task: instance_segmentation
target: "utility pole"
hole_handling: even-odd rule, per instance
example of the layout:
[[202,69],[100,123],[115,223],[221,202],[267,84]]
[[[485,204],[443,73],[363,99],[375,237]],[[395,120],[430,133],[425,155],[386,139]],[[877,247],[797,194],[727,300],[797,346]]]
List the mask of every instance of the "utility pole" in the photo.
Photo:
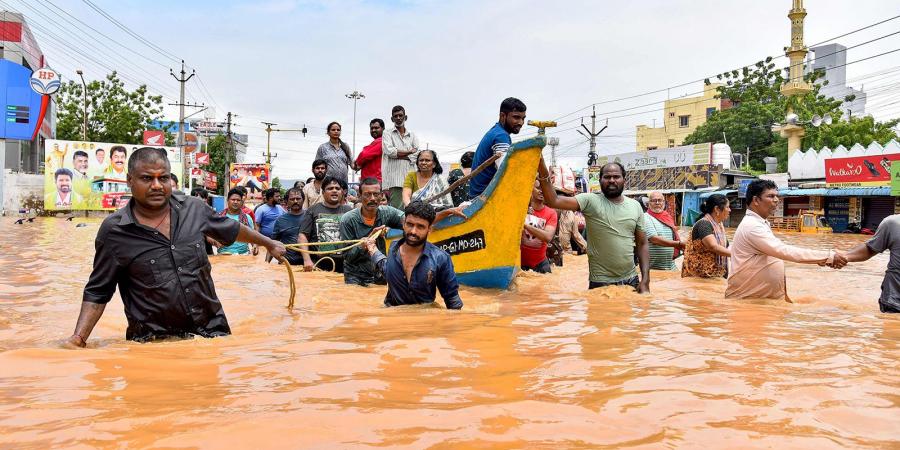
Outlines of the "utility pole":
[[[236,162],[236,156],[234,146],[233,138],[231,129],[232,125],[232,119],[233,115],[230,111],[227,113],[226,132],[226,136],[228,148],[229,149],[227,155],[226,159],[227,163],[231,163]],[[226,167],[226,170],[229,170],[229,167]]]
[[551,166],[554,167],[556,166],[556,148],[559,144],[559,138],[555,136],[547,138],[547,142],[551,147]]
[[[354,109],[353,110],[353,129],[352,148],[351,159],[355,159],[356,151],[355,143],[356,131],[356,121],[357,101],[361,99],[365,98],[365,95],[355,89],[352,93],[344,95],[348,98],[353,100]],[[352,177],[355,182],[356,176],[355,172],[353,172]],[[352,166],[353,161],[350,161]]]
[[88,141],[87,137],[88,109],[88,103],[87,86],[83,76],[83,70],[79,69],[75,71],[80,77],[82,82],[84,91],[83,120],[83,141]]
[[[171,68],[170,73],[180,84],[180,97],[178,105],[179,107],[179,118],[177,144],[182,163],[183,171],[187,172],[187,176],[190,176],[184,156],[184,120],[185,118],[184,107],[187,106],[197,107],[199,105],[185,105],[185,85],[195,74],[194,69],[188,77],[186,73],[183,60],[182,59],[181,64],[180,79]],[[183,172],[182,176],[186,176]]]
[[[268,164],[271,164],[270,140],[272,132],[300,132],[305,137],[308,131],[305,125],[299,129],[282,129],[272,128],[273,125],[277,125],[276,123],[264,122],[260,122],[266,126],[265,130],[267,133],[267,150],[266,155]],[[278,156],[276,152],[275,157]]]
[[594,105],[591,120],[592,124],[590,130],[583,122],[581,125],[587,133],[586,134],[580,130],[576,130],[590,141],[590,150],[588,156],[588,165],[592,166],[596,165],[598,156],[595,151],[596,145],[596,139],[608,126],[608,118],[602,129],[596,132],[596,108]]

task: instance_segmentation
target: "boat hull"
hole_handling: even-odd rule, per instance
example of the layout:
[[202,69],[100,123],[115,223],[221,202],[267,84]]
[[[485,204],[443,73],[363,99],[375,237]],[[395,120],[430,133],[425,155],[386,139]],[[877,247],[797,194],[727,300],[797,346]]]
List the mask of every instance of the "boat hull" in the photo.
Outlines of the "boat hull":
[[[474,200],[464,211],[468,219],[464,221],[457,217],[450,217],[435,224],[428,240],[448,252],[451,256],[459,283],[475,287],[508,289],[520,265],[520,249],[521,235],[542,150],[546,142],[545,137],[539,136],[513,145],[500,165],[497,173],[483,194]],[[393,230],[387,235],[388,244],[402,235],[401,230]]]

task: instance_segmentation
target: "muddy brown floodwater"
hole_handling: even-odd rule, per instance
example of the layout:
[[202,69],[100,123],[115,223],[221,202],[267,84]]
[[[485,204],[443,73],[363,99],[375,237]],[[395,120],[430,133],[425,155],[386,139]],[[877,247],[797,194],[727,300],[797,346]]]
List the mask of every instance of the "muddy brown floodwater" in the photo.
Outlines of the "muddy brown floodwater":
[[[238,256],[212,258],[214,279],[234,333],[233,337],[140,344],[124,341],[126,323],[117,293],[83,351],[63,349],[58,344],[72,332],[91,265],[98,220],[39,218],[33,224],[15,225],[6,217],[0,225],[0,448],[438,448],[793,448],[898,448],[900,444],[900,317],[878,313],[877,299],[887,254],[837,272],[826,268],[788,264],[788,286],[795,303],[723,300],[724,280],[687,280],[654,271],[649,297],[619,287],[587,291],[587,257],[567,257],[565,266],[551,275],[520,274],[512,292],[462,288],[465,309],[458,312],[435,307],[382,308],[383,288],[347,287],[332,273],[299,274],[298,308],[287,313],[288,278],[281,267]],[[817,248],[847,248],[864,240],[861,236],[786,235],[787,242]]]

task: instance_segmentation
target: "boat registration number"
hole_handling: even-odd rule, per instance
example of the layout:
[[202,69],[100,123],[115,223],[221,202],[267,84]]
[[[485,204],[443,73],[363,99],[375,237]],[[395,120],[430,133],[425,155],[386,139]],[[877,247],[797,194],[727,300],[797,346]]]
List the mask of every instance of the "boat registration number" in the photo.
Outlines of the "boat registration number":
[[486,248],[485,236],[483,230],[477,230],[472,232],[433,243],[436,246],[440,248],[452,256],[459,254],[482,250]]

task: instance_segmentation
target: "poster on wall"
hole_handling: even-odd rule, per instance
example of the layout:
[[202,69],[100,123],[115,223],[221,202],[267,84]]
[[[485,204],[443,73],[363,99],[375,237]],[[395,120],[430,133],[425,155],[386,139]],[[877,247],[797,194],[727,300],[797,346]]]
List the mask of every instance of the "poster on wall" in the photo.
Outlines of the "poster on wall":
[[[142,145],[60,140],[45,140],[45,159],[44,210],[114,210],[125,205],[130,198],[130,190],[127,185],[127,164],[129,156]],[[159,147],[167,152],[173,173],[181,173],[182,167],[180,156],[175,147]]]
[[270,184],[269,169],[269,165],[264,163],[257,164],[235,163],[230,164],[228,180],[228,190],[238,186],[242,186],[246,188],[248,194],[246,200],[252,202],[262,202],[262,191],[269,188]]
[[886,154],[860,157],[832,158],[825,160],[825,179],[827,187],[889,186],[891,182],[891,163],[900,159],[900,154]]

